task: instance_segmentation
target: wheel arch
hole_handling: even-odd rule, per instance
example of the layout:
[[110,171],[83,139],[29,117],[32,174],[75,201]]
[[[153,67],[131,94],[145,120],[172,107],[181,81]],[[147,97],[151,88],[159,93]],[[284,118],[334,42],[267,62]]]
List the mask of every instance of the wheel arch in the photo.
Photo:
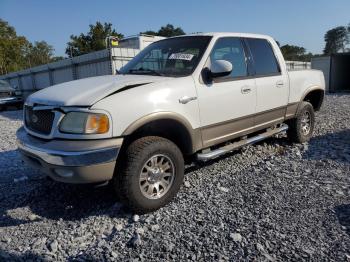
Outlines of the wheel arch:
[[314,109],[314,111],[319,111],[322,105],[324,99],[325,91],[325,90],[318,86],[312,86],[305,91],[301,99],[299,104],[298,109],[299,110],[301,102],[305,101],[311,103]]
[[172,112],[156,112],[145,116],[135,121],[126,128],[122,135],[132,140],[144,136],[158,136],[166,138],[170,140],[176,144],[185,155],[190,155],[202,148],[202,141],[201,134],[199,129],[194,129],[187,119],[180,115],[176,113]]

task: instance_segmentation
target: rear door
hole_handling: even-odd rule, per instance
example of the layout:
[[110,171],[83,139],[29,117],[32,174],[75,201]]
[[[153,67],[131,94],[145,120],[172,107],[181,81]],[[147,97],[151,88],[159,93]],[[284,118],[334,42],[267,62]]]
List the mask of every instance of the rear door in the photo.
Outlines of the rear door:
[[270,42],[266,39],[245,38],[245,41],[248,47],[253,65],[255,76],[257,99],[256,106],[255,127],[263,127],[274,124],[284,120],[285,112],[288,101],[289,89],[289,80],[286,72],[281,72],[283,70],[278,61],[277,56],[274,51]]

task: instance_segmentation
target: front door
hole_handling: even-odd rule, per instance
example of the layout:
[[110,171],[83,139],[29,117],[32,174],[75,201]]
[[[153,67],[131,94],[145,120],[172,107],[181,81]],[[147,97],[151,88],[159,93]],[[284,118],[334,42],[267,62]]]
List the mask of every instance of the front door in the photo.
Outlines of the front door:
[[249,129],[253,127],[256,102],[256,89],[255,80],[249,76],[247,62],[242,39],[235,37],[224,37],[217,40],[205,66],[209,68],[213,60],[226,60],[232,63],[233,69],[230,75],[226,77],[218,78],[213,79],[209,84],[201,80],[197,87],[200,115],[202,137],[204,147],[208,147],[215,144],[227,141],[240,135]]

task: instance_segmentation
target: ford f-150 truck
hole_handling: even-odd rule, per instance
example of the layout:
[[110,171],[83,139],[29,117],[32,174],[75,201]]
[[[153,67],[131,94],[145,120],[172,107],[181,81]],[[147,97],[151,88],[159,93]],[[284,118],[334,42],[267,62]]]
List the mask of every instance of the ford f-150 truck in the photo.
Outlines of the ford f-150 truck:
[[123,201],[136,212],[148,212],[159,208],[167,203],[175,196],[183,181],[185,161],[205,161],[244,146],[285,131],[290,141],[302,143],[308,141],[312,135],[315,123],[314,112],[320,109],[323,101],[325,86],[324,76],[320,71],[310,70],[287,72],[284,59],[276,42],[270,36],[236,33],[206,33],[169,38],[153,43],[142,51],[137,56],[121,69],[118,75],[101,76],[68,82],[47,88],[33,94],[27,99],[24,109],[24,126],[17,131],[19,149],[25,159],[55,180],[70,183],[104,183],[108,180]]

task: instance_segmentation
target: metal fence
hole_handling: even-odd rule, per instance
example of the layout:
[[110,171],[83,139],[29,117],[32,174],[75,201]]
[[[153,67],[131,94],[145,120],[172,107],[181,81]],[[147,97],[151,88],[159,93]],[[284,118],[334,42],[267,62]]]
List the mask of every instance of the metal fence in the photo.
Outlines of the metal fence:
[[292,61],[286,61],[287,70],[293,71],[294,70],[298,70],[311,69],[311,62]]
[[113,48],[94,52],[76,57],[70,58],[47,64],[16,72],[15,72],[0,76],[0,79],[8,81],[13,87],[17,87],[23,92],[23,96],[26,97],[31,93],[49,86],[73,80],[96,76],[113,74],[135,56],[139,51],[138,49],[122,48]]

